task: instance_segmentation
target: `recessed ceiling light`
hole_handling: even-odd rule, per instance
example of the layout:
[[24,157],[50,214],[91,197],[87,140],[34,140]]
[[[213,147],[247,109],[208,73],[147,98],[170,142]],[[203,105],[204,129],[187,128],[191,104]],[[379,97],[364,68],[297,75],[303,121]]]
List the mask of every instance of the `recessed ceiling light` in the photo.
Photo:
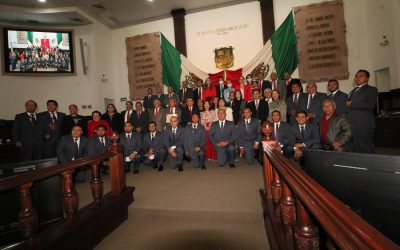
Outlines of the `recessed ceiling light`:
[[47,1],[45,0],[38,0],[39,2],[44,3]]
[[153,2],[155,0],[146,0],[149,2]]

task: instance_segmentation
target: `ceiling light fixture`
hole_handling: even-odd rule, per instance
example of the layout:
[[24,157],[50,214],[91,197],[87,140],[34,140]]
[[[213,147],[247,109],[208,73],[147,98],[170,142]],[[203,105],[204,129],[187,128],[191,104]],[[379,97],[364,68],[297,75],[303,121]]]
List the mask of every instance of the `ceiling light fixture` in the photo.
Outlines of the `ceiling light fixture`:
[[149,2],[153,2],[155,0],[146,0]]
[[47,1],[45,0],[37,0],[41,3],[45,3]]

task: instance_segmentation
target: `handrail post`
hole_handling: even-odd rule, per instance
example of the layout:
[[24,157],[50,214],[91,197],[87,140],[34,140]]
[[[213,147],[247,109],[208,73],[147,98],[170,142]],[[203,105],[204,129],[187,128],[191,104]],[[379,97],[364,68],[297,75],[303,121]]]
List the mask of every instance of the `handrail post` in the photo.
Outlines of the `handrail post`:
[[123,146],[119,144],[118,143],[119,138],[117,134],[113,134],[112,138],[113,142],[112,147],[111,145],[108,149],[109,152],[115,153],[115,155],[109,158],[109,164],[111,184],[111,193],[115,195],[118,195],[122,193],[126,188],[126,180],[124,168],[123,153]]
[[267,157],[266,153],[263,150],[263,157],[264,177],[265,191],[268,199],[271,199],[272,197],[272,193],[271,189],[273,176],[272,170],[272,166],[270,162]]
[[38,218],[36,209],[32,205],[32,200],[30,190],[34,183],[28,183],[20,186],[18,190],[19,192],[20,207],[20,211],[18,215],[18,220],[20,229],[25,239],[25,242],[28,248],[35,247],[40,245],[41,240],[36,234],[38,227]]
[[103,184],[99,171],[99,164],[102,164],[97,162],[98,163],[95,163],[91,164],[92,174],[92,178],[90,183],[91,185],[91,190],[95,205],[98,207],[100,207],[103,193]]
[[72,176],[72,171],[67,171],[62,173],[63,177],[63,184],[64,188],[63,195],[63,206],[66,216],[66,221],[68,222],[72,222],[75,217],[76,213],[77,213],[79,200],[78,195],[75,189]]
[[315,250],[319,249],[319,234],[317,228],[312,221],[302,203],[299,199],[296,199],[297,217],[297,222],[295,228],[295,245],[296,249],[300,249],[300,250],[304,249],[311,250],[315,249]]

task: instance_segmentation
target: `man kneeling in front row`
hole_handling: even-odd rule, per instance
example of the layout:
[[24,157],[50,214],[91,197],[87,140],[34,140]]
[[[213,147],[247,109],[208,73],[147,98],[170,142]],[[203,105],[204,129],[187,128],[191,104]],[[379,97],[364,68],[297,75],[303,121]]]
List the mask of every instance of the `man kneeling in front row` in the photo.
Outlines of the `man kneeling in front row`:
[[196,168],[202,167],[200,168],[203,170],[207,169],[204,164],[205,154],[205,145],[206,143],[205,130],[204,126],[199,123],[199,114],[193,114],[192,118],[192,122],[187,125],[185,129],[185,141],[184,146],[187,157],[191,159],[191,164]]
[[165,160],[167,153],[164,144],[163,137],[162,133],[157,131],[156,128],[157,127],[155,122],[151,121],[148,126],[149,132],[144,136],[143,141],[142,148],[145,154],[145,158],[144,163],[147,165],[152,165],[154,169],[158,169],[158,171],[163,171],[163,163]]
[[124,126],[124,130],[125,132],[120,134],[120,144],[124,146],[124,164],[125,172],[129,172],[132,165],[133,165],[133,173],[135,174],[139,173],[139,166],[141,159],[140,149],[141,145],[141,137],[138,133],[134,132],[133,131],[134,126],[133,128],[132,122],[128,121],[129,122],[126,122]]

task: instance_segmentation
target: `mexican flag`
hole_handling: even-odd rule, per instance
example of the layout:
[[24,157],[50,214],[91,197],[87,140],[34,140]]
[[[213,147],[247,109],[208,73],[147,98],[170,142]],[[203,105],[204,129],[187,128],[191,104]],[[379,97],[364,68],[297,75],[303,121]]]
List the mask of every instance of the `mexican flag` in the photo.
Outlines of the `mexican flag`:
[[292,73],[297,67],[298,61],[298,56],[296,36],[294,28],[294,20],[292,11],[263,47],[261,51],[246,65],[241,68],[234,70],[226,70],[211,74],[204,72],[195,66],[184,56],[161,34],[161,51],[162,77],[163,83],[174,88],[175,92],[179,90],[181,81],[187,79],[189,83],[197,78],[205,79],[210,77],[213,83],[217,83],[214,79],[221,76],[226,79],[230,79],[233,83],[237,82],[241,75],[245,76],[249,74],[256,76],[260,71],[264,73],[265,77],[269,76],[273,71],[277,72],[279,78],[283,79],[284,72],[288,72]]

